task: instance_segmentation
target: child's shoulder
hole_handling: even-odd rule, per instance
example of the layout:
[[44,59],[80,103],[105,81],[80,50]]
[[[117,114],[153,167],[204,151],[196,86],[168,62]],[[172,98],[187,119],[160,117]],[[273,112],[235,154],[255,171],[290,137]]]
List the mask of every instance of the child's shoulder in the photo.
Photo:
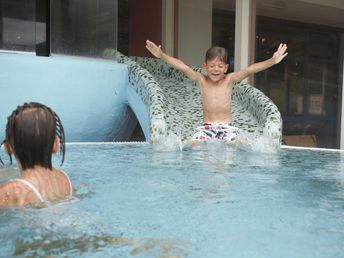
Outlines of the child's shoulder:
[[14,179],[12,180],[10,180],[1,185],[0,186],[0,206],[4,206],[11,205],[15,204],[15,199],[16,201],[21,194],[22,194],[23,190],[22,188],[18,187],[19,186],[19,182],[18,182]]
[[225,79],[228,84],[232,86],[234,81],[234,76],[233,78],[234,74],[233,73],[229,73],[225,75]]

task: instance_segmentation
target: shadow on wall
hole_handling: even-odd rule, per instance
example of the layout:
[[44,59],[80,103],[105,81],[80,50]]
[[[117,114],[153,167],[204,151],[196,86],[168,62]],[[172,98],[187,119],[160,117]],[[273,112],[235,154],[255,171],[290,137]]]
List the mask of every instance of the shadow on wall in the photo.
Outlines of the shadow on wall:
[[135,114],[129,105],[126,105],[123,111],[123,119],[118,122],[114,127],[116,127],[116,135],[113,135],[113,141],[118,142],[134,142],[139,141],[141,142],[146,141],[143,131],[139,122]]

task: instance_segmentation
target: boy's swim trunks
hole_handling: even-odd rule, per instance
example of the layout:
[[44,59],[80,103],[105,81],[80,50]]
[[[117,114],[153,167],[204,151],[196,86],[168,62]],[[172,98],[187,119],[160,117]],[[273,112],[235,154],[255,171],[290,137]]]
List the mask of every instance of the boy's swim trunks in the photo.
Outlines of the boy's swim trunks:
[[216,140],[221,140],[226,142],[227,143],[231,143],[235,141],[238,135],[241,130],[239,128],[235,127],[228,123],[206,123],[201,126],[195,128],[196,133],[193,135],[192,139],[193,141],[204,142]]

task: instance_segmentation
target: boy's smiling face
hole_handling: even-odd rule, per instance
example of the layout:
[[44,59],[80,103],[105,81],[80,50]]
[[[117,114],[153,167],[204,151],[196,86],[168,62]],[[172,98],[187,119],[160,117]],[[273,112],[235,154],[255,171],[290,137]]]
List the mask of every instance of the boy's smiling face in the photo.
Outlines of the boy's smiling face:
[[219,59],[220,58],[215,58],[210,60],[209,61],[208,59],[204,65],[204,69],[207,71],[208,75],[208,76],[212,81],[217,82],[221,80],[224,76],[228,69],[228,64],[227,64]]

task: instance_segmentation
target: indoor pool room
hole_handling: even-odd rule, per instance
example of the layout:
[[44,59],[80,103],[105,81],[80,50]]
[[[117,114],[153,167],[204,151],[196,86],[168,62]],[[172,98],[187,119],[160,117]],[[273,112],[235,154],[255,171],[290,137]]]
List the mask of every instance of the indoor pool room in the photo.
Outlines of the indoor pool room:
[[129,258],[344,258],[344,1],[286,0],[0,0],[0,258],[101,258],[106,257]]

